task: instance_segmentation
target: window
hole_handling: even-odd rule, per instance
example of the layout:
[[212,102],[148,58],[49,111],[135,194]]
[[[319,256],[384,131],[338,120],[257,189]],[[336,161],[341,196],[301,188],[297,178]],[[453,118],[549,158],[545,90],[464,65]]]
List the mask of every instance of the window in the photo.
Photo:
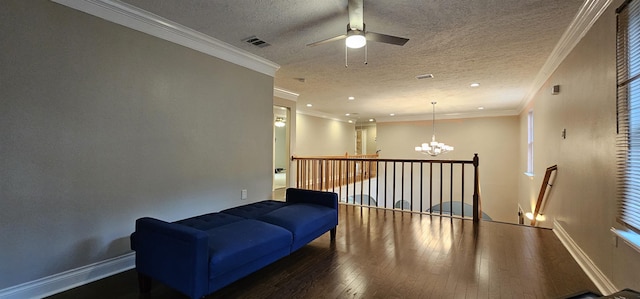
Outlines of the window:
[[618,221],[631,230],[640,233],[640,1],[626,1],[617,11],[618,16],[617,35],[617,114],[618,130],[617,141],[618,151],[617,155],[618,165]]
[[533,110],[528,111],[527,126],[527,130],[528,128],[527,134],[528,138],[527,143],[528,143],[527,152],[527,169],[526,174],[531,175],[533,175],[534,172],[533,167],[533,144],[534,140],[533,131]]

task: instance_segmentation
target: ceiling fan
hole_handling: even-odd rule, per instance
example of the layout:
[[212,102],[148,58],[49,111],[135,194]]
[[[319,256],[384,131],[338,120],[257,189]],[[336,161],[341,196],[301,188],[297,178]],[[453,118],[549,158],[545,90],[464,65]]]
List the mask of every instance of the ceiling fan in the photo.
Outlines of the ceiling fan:
[[307,46],[315,46],[334,41],[340,40],[346,38],[346,47],[353,48],[360,48],[366,45],[366,41],[373,41],[402,46],[410,39],[378,33],[366,31],[363,19],[363,0],[349,0],[348,2],[349,24],[347,24],[347,30],[346,34],[307,44]]

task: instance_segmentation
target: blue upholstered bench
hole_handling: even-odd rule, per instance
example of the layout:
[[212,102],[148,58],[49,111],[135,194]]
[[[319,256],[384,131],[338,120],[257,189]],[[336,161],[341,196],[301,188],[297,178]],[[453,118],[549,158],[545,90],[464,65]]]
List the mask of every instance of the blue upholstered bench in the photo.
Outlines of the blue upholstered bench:
[[171,223],[149,217],[141,218],[136,221],[136,230],[131,237],[131,246],[136,252],[136,267],[138,272],[141,292],[149,292],[152,278],[195,299],[211,293],[291,253],[327,232],[331,231],[331,241],[335,239],[336,227],[338,223],[338,201],[335,193],[289,188],[286,193],[286,202],[268,200],[189,218]]

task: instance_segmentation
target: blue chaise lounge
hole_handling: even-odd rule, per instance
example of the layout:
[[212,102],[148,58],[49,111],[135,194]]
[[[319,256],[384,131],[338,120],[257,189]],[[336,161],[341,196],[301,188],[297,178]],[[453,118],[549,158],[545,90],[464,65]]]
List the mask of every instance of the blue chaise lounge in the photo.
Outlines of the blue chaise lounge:
[[131,247],[136,253],[136,264],[141,292],[146,293],[150,291],[151,281],[155,280],[171,287],[192,298],[200,298],[217,290],[291,253],[327,232],[331,233],[331,242],[335,240],[336,227],[338,223],[338,201],[336,193],[290,188],[286,190],[286,202],[267,200],[232,208],[215,213],[206,214],[170,223],[150,217],[137,219],[135,231],[131,236]]

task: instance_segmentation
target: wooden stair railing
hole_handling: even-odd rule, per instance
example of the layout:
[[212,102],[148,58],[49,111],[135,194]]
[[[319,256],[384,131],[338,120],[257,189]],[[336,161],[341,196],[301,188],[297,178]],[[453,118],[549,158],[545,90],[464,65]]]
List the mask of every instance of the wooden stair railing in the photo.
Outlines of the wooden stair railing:
[[[479,157],[475,153],[473,160],[378,159],[376,155],[339,156],[291,157],[295,164],[296,188],[337,192],[341,199],[347,203],[417,212],[443,216],[466,218],[471,217],[476,222],[482,218],[479,172]],[[473,212],[465,216],[465,198],[472,204]],[[473,165],[473,178],[465,175],[465,165]],[[460,202],[460,215],[454,215],[454,202]],[[473,192],[468,192],[470,181],[473,185]],[[439,211],[433,212],[432,208],[438,206]],[[447,204],[450,206],[449,211],[444,211]],[[445,202],[445,193],[449,200]]]
[[535,226],[537,220],[536,219],[539,213],[542,206],[545,195],[546,194],[547,186],[552,187],[552,184],[548,184],[551,177],[552,172],[556,171],[557,169],[557,165],[554,165],[547,168],[545,174],[541,187],[533,214],[533,218],[531,221],[531,226]]
[[347,152],[344,156],[321,156],[299,157],[292,156],[291,160],[298,160],[296,186],[300,188],[310,188],[316,190],[324,190],[336,186],[345,185],[363,181],[373,178],[377,176],[377,164],[373,162],[378,158],[378,154],[349,155]]

